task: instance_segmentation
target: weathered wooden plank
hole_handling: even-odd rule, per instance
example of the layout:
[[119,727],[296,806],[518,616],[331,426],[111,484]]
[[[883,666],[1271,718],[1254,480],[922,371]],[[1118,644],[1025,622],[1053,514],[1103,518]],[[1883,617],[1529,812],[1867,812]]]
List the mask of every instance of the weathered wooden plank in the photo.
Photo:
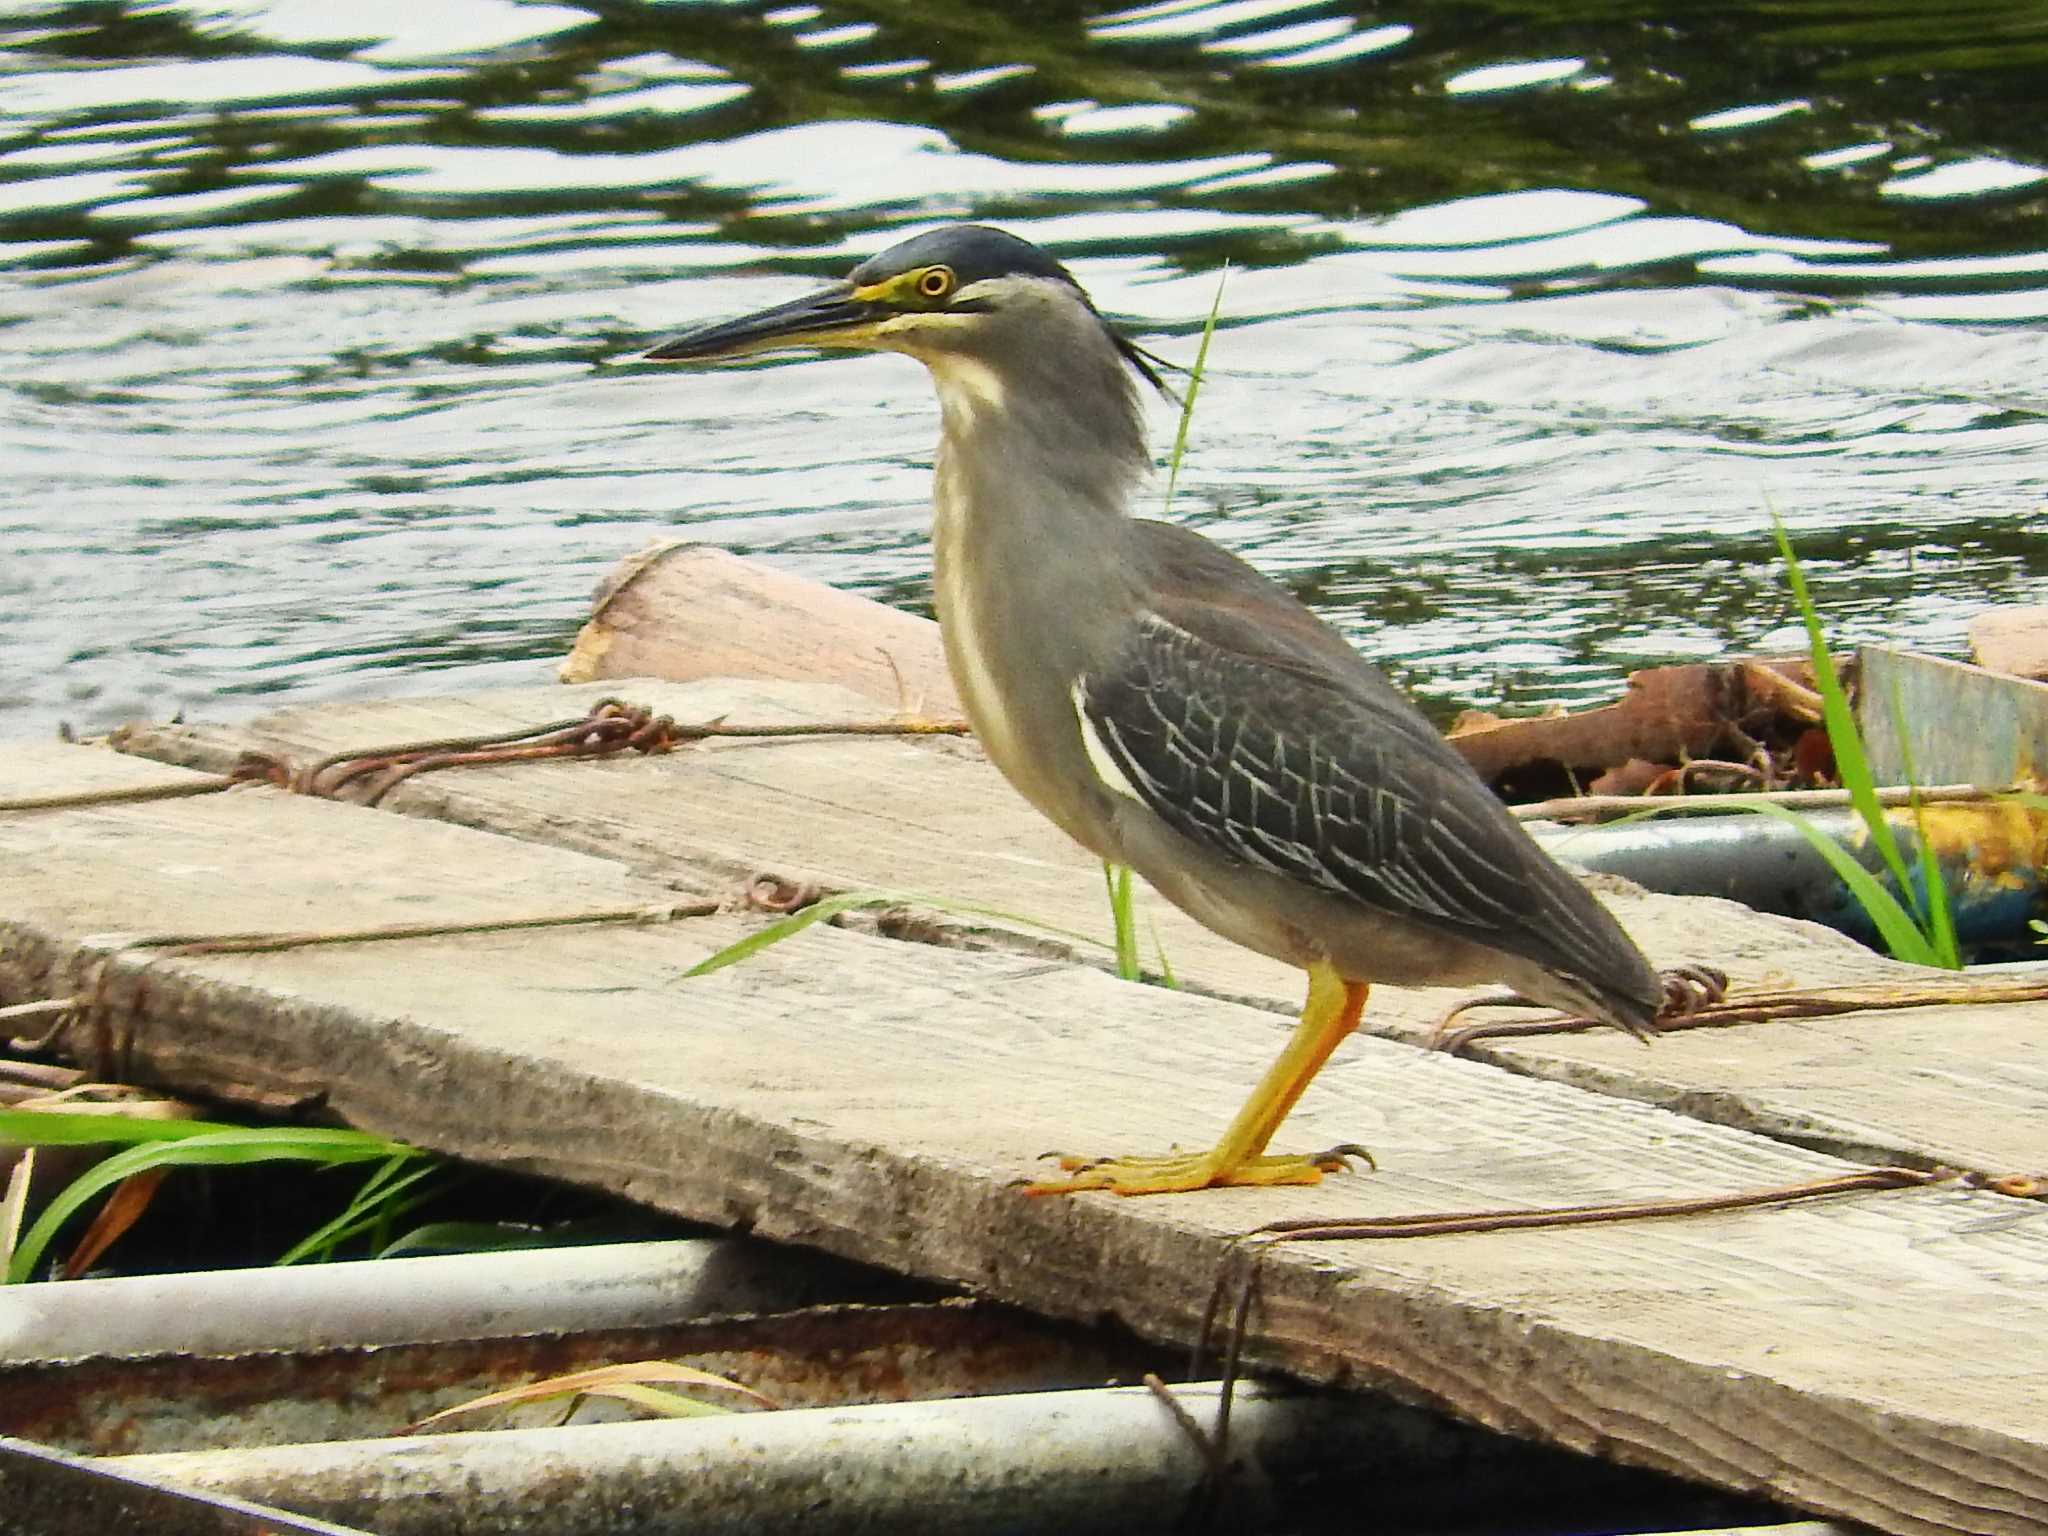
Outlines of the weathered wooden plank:
[[[205,958],[121,955],[107,963],[97,1023],[131,1041],[138,1062],[178,1082],[318,1094],[350,1121],[468,1157],[575,1179],[692,1216],[975,1287],[1058,1316],[1116,1316],[1152,1338],[1190,1339],[1233,1235],[1265,1220],[1629,1198],[1769,1185],[1842,1167],[1818,1154],[1654,1109],[1362,1037],[1346,1044],[1289,1121],[1290,1143],[1367,1140],[1383,1171],[1296,1191],[1219,1191],[1157,1200],[1025,1200],[1010,1185],[1039,1150],[1190,1145],[1216,1133],[1281,1034],[1270,1014],[1026,957],[958,952],[821,928],[726,971],[684,982],[682,972],[741,925],[715,917],[654,927],[563,930]],[[1947,1187],[1680,1222],[1271,1250],[1250,1357],[1313,1379],[1379,1383],[1494,1426],[1905,1532],[2018,1536],[2047,1526],[2048,1228],[2029,1204]],[[76,985],[107,948],[90,933],[347,925],[660,900],[665,888],[597,857],[260,789],[180,802],[0,818],[0,1001]]]
[[[822,739],[710,743],[658,760],[477,769],[413,780],[389,798],[392,808],[500,830],[515,836],[604,853],[687,889],[715,889],[763,865],[840,888],[886,887],[970,900],[1108,938],[1099,867],[1020,801],[968,741]],[[1495,1063],[1872,1160],[1949,1164],[1994,1174],[2048,1170],[2048,1042],[2029,1006],[1968,1006],[1875,1012],[1672,1034],[1648,1049],[1614,1032],[1476,1048]],[[1654,895],[1616,884],[1606,898],[1657,965],[1704,961],[1726,969],[1739,985],[1816,986],[1926,978],[1818,926],[1760,915],[1732,903]],[[167,727],[135,735],[135,748],[220,766],[253,741],[305,755],[374,742],[502,729],[574,713],[604,691],[586,687],[322,706],[281,712],[230,733]],[[1299,1005],[1299,973],[1230,945],[1154,897],[1145,901],[1141,934],[1156,932],[1178,978],[1194,989],[1290,1012]],[[833,689],[718,680],[714,683],[605,685],[682,719],[825,720],[869,715],[873,706]],[[1369,1030],[1414,1042],[1427,1037],[1452,995],[1380,989],[1366,1015]]]
[[103,745],[50,740],[7,742],[0,751],[0,805],[23,799],[75,795],[193,789],[204,785],[214,776],[106,749]]

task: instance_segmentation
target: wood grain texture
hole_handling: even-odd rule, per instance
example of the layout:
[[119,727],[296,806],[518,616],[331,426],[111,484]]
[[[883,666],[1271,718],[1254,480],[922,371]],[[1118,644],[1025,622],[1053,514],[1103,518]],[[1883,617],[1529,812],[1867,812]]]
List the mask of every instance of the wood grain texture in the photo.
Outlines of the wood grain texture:
[[[662,759],[469,770],[413,780],[390,798],[389,807],[616,858],[681,890],[716,891],[763,867],[816,880],[831,888],[889,888],[977,902],[1064,929],[1110,936],[1099,866],[1022,802],[969,743],[947,739],[824,739],[709,743]],[[1886,1011],[1671,1034],[1649,1048],[1612,1031],[1474,1048],[1496,1064],[1871,1161],[1954,1165],[1989,1174],[2048,1172],[2048,1038],[2038,1006],[1966,1006]],[[351,745],[497,729],[564,716],[611,690],[687,720],[812,721],[862,717],[872,706],[835,688],[723,680],[684,685],[645,682],[320,706],[273,715],[231,732],[165,727],[135,737],[135,749],[217,767],[253,741],[307,755]],[[1657,896],[1612,880],[1600,887],[1616,915],[1659,967],[1700,960],[1723,968],[1741,986],[1810,987],[1925,977],[1828,930],[1711,899]],[[1148,964],[1162,945],[1177,977],[1192,989],[1290,1014],[1300,1006],[1300,973],[1219,939],[1147,891],[1139,931]],[[1413,1043],[1424,1040],[1457,994],[1380,988],[1367,1008],[1366,1029]],[[965,941],[1061,949],[1037,929],[982,919],[949,925]],[[1106,964],[1104,948],[1063,951]]]
[[1966,626],[1974,663],[1988,670],[2048,682],[2048,607],[2015,605],[1991,608],[1973,617]]
[[[350,1122],[464,1156],[604,1187],[682,1214],[977,1288],[1057,1316],[1116,1316],[1151,1338],[1190,1340],[1235,1235],[1269,1219],[1546,1204],[1740,1189],[1840,1170],[1833,1158],[1653,1108],[1362,1037],[1346,1043],[1288,1124],[1289,1145],[1368,1141],[1383,1171],[1309,1189],[1029,1201],[1011,1186],[1042,1149],[1158,1148],[1213,1137],[1278,1042],[1280,1020],[1231,1003],[1119,983],[1086,967],[889,941],[820,926],[737,967],[685,982],[683,971],[744,926],[733,918],[184,959],[119,952],[99,933],[360,924],[659,901],[662,884],[592,855],[252,788],[204,799],[0,819],[0,1002],[76,985],[104,958],[102,1027],[129,1038],[138,1063],[173,1082],[317,1094]],[[1948,1187],[1629,1227],[1274,1248],[1266,1253],[1251,1358],[1311,1379],[1379,1385],[1515,1433],[1775,1497],[1903,1535],[2018,1536],[2048,1527],[2048,1228],[2037,1206]]]
[[672,540],[631,555],[609,574],[559,676],[566,684],[630,677],[688,681],[734,675],[807,682],[830,682],[862,694],[885,709],[905,708],[954,719],[964,713],[948,673],[935,622],[701,544]]
[[189,788],[206,782],[210,775],[105,749],[102,745],[49,740],[8,742],[0,747],[0,803],[18,799],[99,792]]

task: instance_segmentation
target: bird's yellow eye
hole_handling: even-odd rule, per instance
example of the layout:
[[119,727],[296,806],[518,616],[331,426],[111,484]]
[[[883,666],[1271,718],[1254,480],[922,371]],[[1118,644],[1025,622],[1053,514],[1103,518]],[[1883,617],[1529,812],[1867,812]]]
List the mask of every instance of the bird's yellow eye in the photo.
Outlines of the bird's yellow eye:
[[916,292],[922,297],[929,300],[940,300],[945,298],[955,289],[956,277],[952,270],[944,266],[933,266],[923,271],[916,280]]

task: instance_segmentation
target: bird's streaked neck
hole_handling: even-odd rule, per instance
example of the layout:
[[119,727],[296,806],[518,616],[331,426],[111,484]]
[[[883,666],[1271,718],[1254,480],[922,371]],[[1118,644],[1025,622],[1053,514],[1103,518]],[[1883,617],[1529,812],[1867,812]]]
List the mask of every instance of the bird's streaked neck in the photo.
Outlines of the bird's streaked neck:
[[1137,488],[1152,470],[1144,411],[1127,367],[1091,315],[1077,323],[1062,311],[1042,335],[1024,345],[1004,349],[1001,362],[969,350],[934,352],[922,356],[933,376],[942,414],[939,514],[974,516],[978,509],[1028,507],[1048,532],[1070,520],[1124,519]]
[[1137,566],[1131,556],[1133,495],[1150,468],[1142,413],[1121,359],[1090,314],[1093,335],[1062,335],[1064,309],[1040,332],[984,354],[965,351],[925,359],[934,376],[943,416],[934,487],[934,593],[951,672],[976,733],[991,759],[1024,795],[1085,844],[1088,825],[1065,816],[1058,781],[1088,772],[1067,687],[1113,641],[1111,631],[1132,609]]

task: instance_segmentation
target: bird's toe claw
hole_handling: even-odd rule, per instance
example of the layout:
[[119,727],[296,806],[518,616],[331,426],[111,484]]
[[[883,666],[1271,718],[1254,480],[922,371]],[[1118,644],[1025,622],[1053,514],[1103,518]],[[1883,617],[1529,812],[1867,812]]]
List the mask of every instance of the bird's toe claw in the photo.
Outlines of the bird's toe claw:
[[1354,1163],[1360,1163],[1366,1168],[1377,1172],[1377,1162],[1369,1148],[1357,1143],[1343,1143],[1316,1153],[1309,1154],[1307,1160],[1320,1170],[1327,1173],[1350,1171]]

